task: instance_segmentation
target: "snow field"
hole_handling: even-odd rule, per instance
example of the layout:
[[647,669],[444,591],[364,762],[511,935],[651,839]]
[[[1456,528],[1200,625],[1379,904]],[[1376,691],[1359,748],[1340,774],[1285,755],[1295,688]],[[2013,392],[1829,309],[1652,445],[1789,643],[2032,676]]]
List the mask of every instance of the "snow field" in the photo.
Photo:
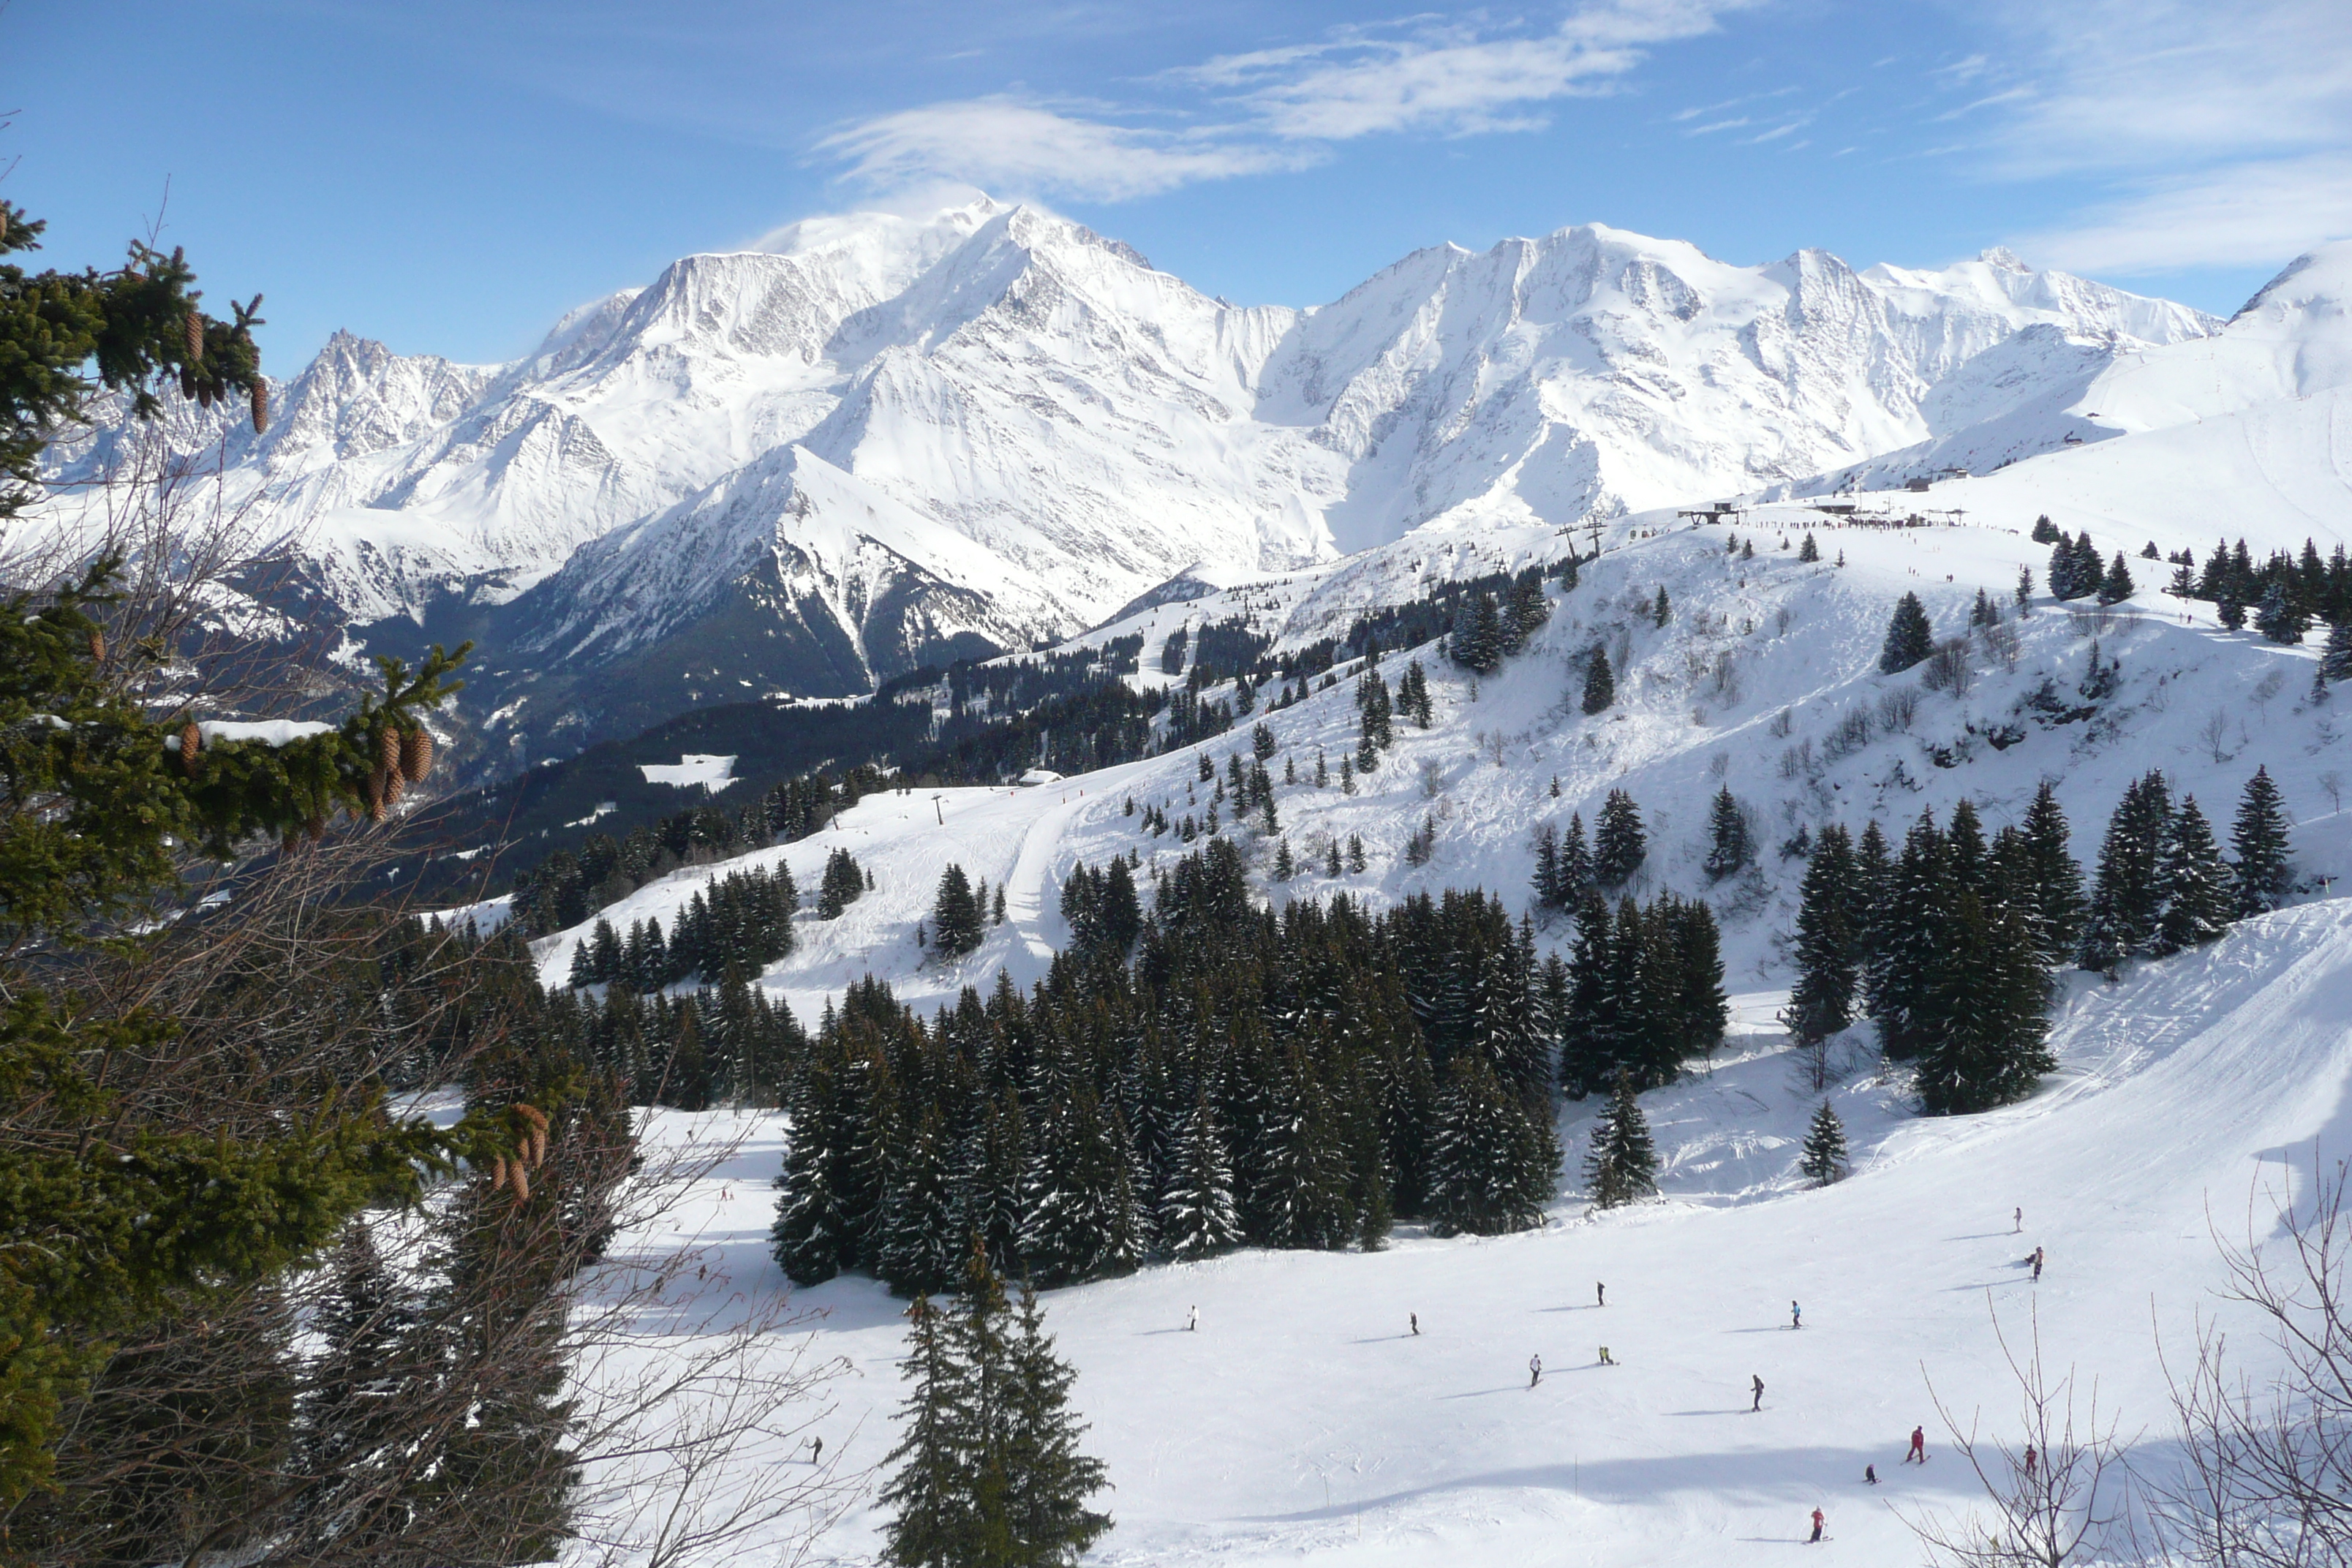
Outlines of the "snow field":
[[[2077,982],[2054,1035],[2062,1069],[2032,1101],[1981,1117],[1929,1121],[1909,1116],[1893,1085],[1864,1072],[1832,1089],[1854,1145],[1855,1173],[1830,1190],[1799,1190],[1794,1149],[1814,1100],[1775,1041],[1736,1036],[1717,1065],[1645,1100],[1664,1160],[1664,1200],[1596,1217],[1565,1197],[1542,1232],[1442,1242],[1407,1231],[1377,1256],[1248,1252],[1051,1293],[1051,1326],[1080,1372],[1076,1395],[1118,1489],[1107,1500],[1120,1523],[1096,1556],[1105,1563],[1710,1564],[1776,1561],[1820,1505],[1844,1561],[1897,1564],[1919,1558],[1895,1510],[1965,1505],[1969,1483],[1928,1402],[1931,1384],[1964,1423],[1979,1409],[1992,1432],[2014,1406],[1991,1316],[2015,1339],[2037,1319],[2046,1358],[2077,1372],[2160,1465],[2166,1409],[2155,1330],[2177,1348],[2219,1279],[2207,1215],[2228,1232],[2256,1191],[2286,1190],[2312,1146],[2343,1147],[2352,1058],[2352,904],[2334,900],[2249,921],[2210,948],[2136,971],[2118,985]],[[747,1130],[751,1140],[677,1216],[709,1252],[711,1293],[787,1289],[765,1252],[780,1129],[761,1114],[655,1114],[652,1139]],[[851,1467],[877,1463],[890,1445],[903,1307],[870,1280],[844,1278],[795,1298],[825,1312],[813,1343],[853,1366],[818,1430]],[[856,1511],[820,1546],[824,1558],[859,1560],[877,1548],[880,1515]],[[1926,1470],[1896,1463],[1916,1424],[1929,1428]],[[2046,1246],[2049,1269],[2035,1288],[2018,1259]],[[1570,1107],[1562,1132],[1577,1149],[1590,1107]],[[1765,1409],[1748,1414],[1749,1376],[1765,1379]],[[1543,1384],[1528,1388],[1528,1354],[1544,1357]],[[1803,1302],[1805,1329],[1787,1328],[1790,1299]],[[1743,1025],[1773,998],[1742,996]]]

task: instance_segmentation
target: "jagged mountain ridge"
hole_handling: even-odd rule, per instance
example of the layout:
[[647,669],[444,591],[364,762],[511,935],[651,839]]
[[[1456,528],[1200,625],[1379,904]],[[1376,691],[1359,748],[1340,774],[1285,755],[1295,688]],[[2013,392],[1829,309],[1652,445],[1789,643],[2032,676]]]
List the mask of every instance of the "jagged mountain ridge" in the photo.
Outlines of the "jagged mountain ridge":
[[494,658],[487,689],[517,733],[601,732],[656,710],[751,691],[852,692],[929,658],[1066,636],[1178,573],[1261,574],[1332,558],[1432,522],[1571,524],[1790,482],[1994,418],[2145,346],[2199,339],[2219,324],[2193,310],[2024,266],[2002,251],[1937,273],[1853,268],[1817,249],[1764,267],[1732,267],[1687,246],[1590,225],[1474,252],[1446,245],[1414,253],[1327,307],[1238,307],[1203,295],[1115,242],[1045,212],[980,200],[919,219],[866,214],[799,224],[767,251],[687,257],[651,283],[572,311],[530,357],[494,368],[398,354],[342,334],[275,396],[281,417],[265,436],[182,411],[173,436],[193,447],[225,437],[232,482],[262,513],[300,530],[319,599],[361,627],[467,605]]

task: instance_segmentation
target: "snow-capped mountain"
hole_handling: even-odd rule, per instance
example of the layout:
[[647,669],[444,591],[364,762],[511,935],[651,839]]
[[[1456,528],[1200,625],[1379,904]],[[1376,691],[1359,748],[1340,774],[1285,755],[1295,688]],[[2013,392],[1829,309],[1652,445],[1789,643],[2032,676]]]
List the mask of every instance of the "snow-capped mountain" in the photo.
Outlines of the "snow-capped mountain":
[[[399,355],[343,334],[273,397],[280,417],[268,433],[182,410],[173,437],[190,448],[222,443],[234,489],[271,522],[299,532],[310,585],[355,625],[467,613],[504,673],[490,684],[520,730],[602,731],[620,715],[758,691],[848,694],[928,659],[1066,636],[1189,568],[1223,578],[1293,568],[1391,540],[1426,522],[1572,524],[1784,484],[2051,403],[2130,355],[2204,339],[2219,323],[2191,310],[2025,266],[2003,251],[1938,272],[1853,268],[1815,249],[1765,267],[1729,266],[1688,246],[1589,225],[1475,253],[1448,245],[1415,253],[1321,309],[1243,308],[1204,296],[1123,246],[1045,212],[982,199],[919,219],[866,213],[795,225],[767,251],[687,257],[651,283],[572,311],[529,358],[496,368]],[[103,437],[71,459],[100,461]]]

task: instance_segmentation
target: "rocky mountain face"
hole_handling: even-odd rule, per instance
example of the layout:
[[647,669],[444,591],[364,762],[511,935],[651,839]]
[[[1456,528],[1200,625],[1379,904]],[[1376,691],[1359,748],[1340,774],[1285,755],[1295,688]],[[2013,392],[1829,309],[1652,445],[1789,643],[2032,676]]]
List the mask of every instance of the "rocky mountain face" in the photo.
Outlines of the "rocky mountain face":
[[[981,200],[920,219],[863,214],[796,225],[769,252],[697,256],[564,318],[530,357],[502,367],[463,366],[341,335],[276,395],[268,434],[179,411],[173,442],[222,453],[237,502],[297,535],[313,606],[388,648],[428,633],[478,636],[487,651],[471,697],[509,765],[702,703],[772,692],[850,696],[918,665],[1064,637],[1181,573],[1230,581],[1323,561],[1429,526],[1578,525],[1660,505],[1785,487],[2046,408],[2033,440],[2063,439],[2054,411],[2123,357],[2213,332],[2211,317],[2024,264],[2002,251],[1938,272],[1853,268],[1815,249],[1759,268],[1719,263],[1690,246],[1588,225],[1474,253],[1449,245],[1415,253],[1321,309],[1241,308],[1201,294],[1123,246],[1046,213]],[[103,464],[116,437],[104,432],[68,457],[68,467]]]

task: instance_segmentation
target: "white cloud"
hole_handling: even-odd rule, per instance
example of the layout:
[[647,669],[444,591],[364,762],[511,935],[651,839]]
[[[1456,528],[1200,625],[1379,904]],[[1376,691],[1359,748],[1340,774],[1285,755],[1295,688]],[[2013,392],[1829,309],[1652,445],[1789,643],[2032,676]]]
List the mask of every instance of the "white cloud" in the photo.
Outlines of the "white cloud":
[[2299,157],[2234,163],[2200,174],[2150,182],[2133,195],[2084,215],[2076,223],[2013,240],[2015,249],[2069,270],[2126,274],[2205,266],[2268,266],[2279,264],[2326,238],[2352,237],[2352,153],[2326,152]]
[[1132,128],[1075,116],[1008,98],[943,102],[881,116],[831,133],[816,144],[819,154],[842,161],[849,176],[885,188],[941,178],[969,181],[992,189],[1017,192],[1054,191],[1096,200],[1129,200],[1208,180],[1301,167],[1317,156],[1312,151]]
[[1758,0],[1590,0],[1549,31],[1527,33],[1418,20],[1385,28],[1343,28],[1317,42],[1221,57],[1160,75],[1158,84],[1207,99],[1202,123],[1180,132],[1136,123],[1141,113],[1105,106],[1065,107],[1005,95],[939,103],[866,120],[823,137],[814,151],[864,184],[887,186],[943,177],[1024,190],[1052,190],[1100,200],[1131,199],[1203,181],[1308,166],[1322,160],[1329,144],[1374,134],[1404,132],[1454,136],[1541,130],[1546,102],[1604,91],[1643,61],[1649,48],[1710,31],[1718,14]]

